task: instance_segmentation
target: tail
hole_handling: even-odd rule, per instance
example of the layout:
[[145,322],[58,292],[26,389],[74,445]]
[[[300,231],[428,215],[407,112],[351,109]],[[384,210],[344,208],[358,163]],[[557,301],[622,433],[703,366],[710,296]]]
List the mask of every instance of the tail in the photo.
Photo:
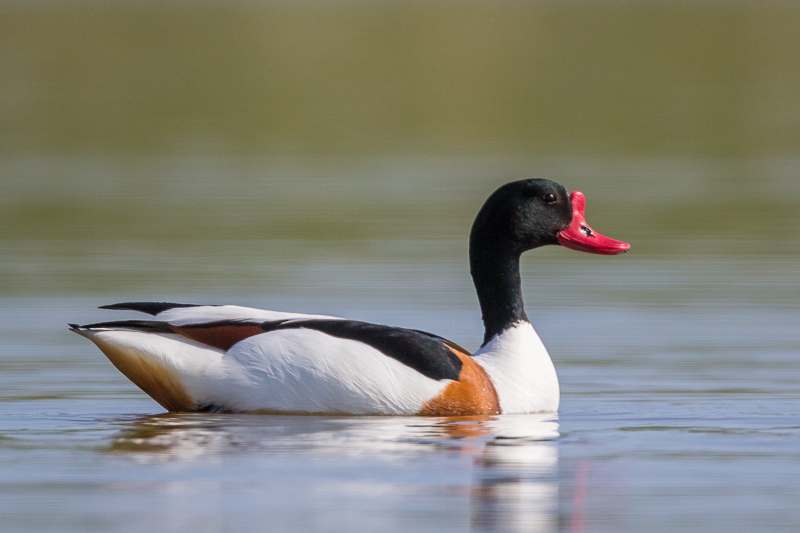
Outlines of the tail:
[[168,411],[196,411],[204,408],[207,403],[205,397],[204,375],[206,370],[221,359],[223,351],[202,345],[174,334],[162,323],[154,321],[120,321],[86,325],[69,324],[71,330],[92,341],[125,376]]

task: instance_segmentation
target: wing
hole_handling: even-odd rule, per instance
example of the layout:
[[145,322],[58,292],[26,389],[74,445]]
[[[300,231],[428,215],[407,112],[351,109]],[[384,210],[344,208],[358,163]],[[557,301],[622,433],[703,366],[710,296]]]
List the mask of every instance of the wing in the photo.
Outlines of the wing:
[[279,312],[232,305],[208,305],[161,302],[127,302],[102,306],[101,309],[138,311],[152,315],[158,320],[168,322],[174,325],[209,323],[226,320],[237,321],[258,321],[311,318],[335,319],[335,317],[319,315]]
[[106,309],[142,311],[154,315],[155,320],[147,321],[135,320],[104,322],[79,327],[86,329],[126,329],[164,334],[177,334],[193,341],[225,351],[229,350],[236,344],[252,336],[275,331],[295,329],[317,331],[330,336],[364,344],[434,380],[457,380],[463,363],[453,350],[468,354],[466,350],[447,340],[427,332],[319,315],[286,313],[235,306],[216,306],[151,302],[133,302],[102,306]]

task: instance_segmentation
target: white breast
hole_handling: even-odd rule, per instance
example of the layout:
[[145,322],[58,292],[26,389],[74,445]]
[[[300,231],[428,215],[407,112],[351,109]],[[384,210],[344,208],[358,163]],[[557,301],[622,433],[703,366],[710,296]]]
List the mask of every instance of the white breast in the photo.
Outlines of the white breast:
[[560,393],[557,375],[549,354],[531,324],[527,322],[521,322],[498,335],[474,354],[475,359],[486,371],[492,380],[499,398],[502,413],[557,412],[559,404]]

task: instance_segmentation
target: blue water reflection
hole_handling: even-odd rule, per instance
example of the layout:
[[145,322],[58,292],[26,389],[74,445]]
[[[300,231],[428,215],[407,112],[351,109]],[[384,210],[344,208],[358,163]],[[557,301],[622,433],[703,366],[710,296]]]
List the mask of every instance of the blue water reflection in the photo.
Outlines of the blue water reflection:
[[[286,526],[295,531],[313,523],[315,514],[322,513],[338,527],[358,515],[358,521],[396,530],[399,517],[415,515],[420,527],[443,526],[449,518],[452,526],[481,531],[554,531],[558,523],[558,423],[552,415],[436,418],[404,417],[338,417],[251,415],[162,415],[129,420],[108,449],[118,462],[154,470],[166,465],[186,481],[186,472],[215,463],[226,471],[217,490],[243,491],[249,480],[257,479],[258,490],[272,495],[233,519],[226,508],[199,509],[179,498],[163,512],[207,513],[209,520],[235,521],[248,516],[250,525],[266,515],[287,521]],[[172,499],[172,480],[148,487]],[[303,519],[289,509],[300,504],[307,510]]]

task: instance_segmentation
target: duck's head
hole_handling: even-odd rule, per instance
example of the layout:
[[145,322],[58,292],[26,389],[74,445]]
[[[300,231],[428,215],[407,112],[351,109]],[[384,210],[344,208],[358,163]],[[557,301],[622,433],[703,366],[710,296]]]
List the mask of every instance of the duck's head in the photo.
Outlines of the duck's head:
[[488,198],[473,224],[471,243],[473,247],[503,249],[515,255],[543,245],[558,244],[579,251],[607,255],[624,253],[630,248],[630,244],[606,237],[594,231],[587,223],[584,216],[585,198],[581,192],[575,191],[570,194],[558,183],[543,179],[529,179],[509,183],[499,188]]

